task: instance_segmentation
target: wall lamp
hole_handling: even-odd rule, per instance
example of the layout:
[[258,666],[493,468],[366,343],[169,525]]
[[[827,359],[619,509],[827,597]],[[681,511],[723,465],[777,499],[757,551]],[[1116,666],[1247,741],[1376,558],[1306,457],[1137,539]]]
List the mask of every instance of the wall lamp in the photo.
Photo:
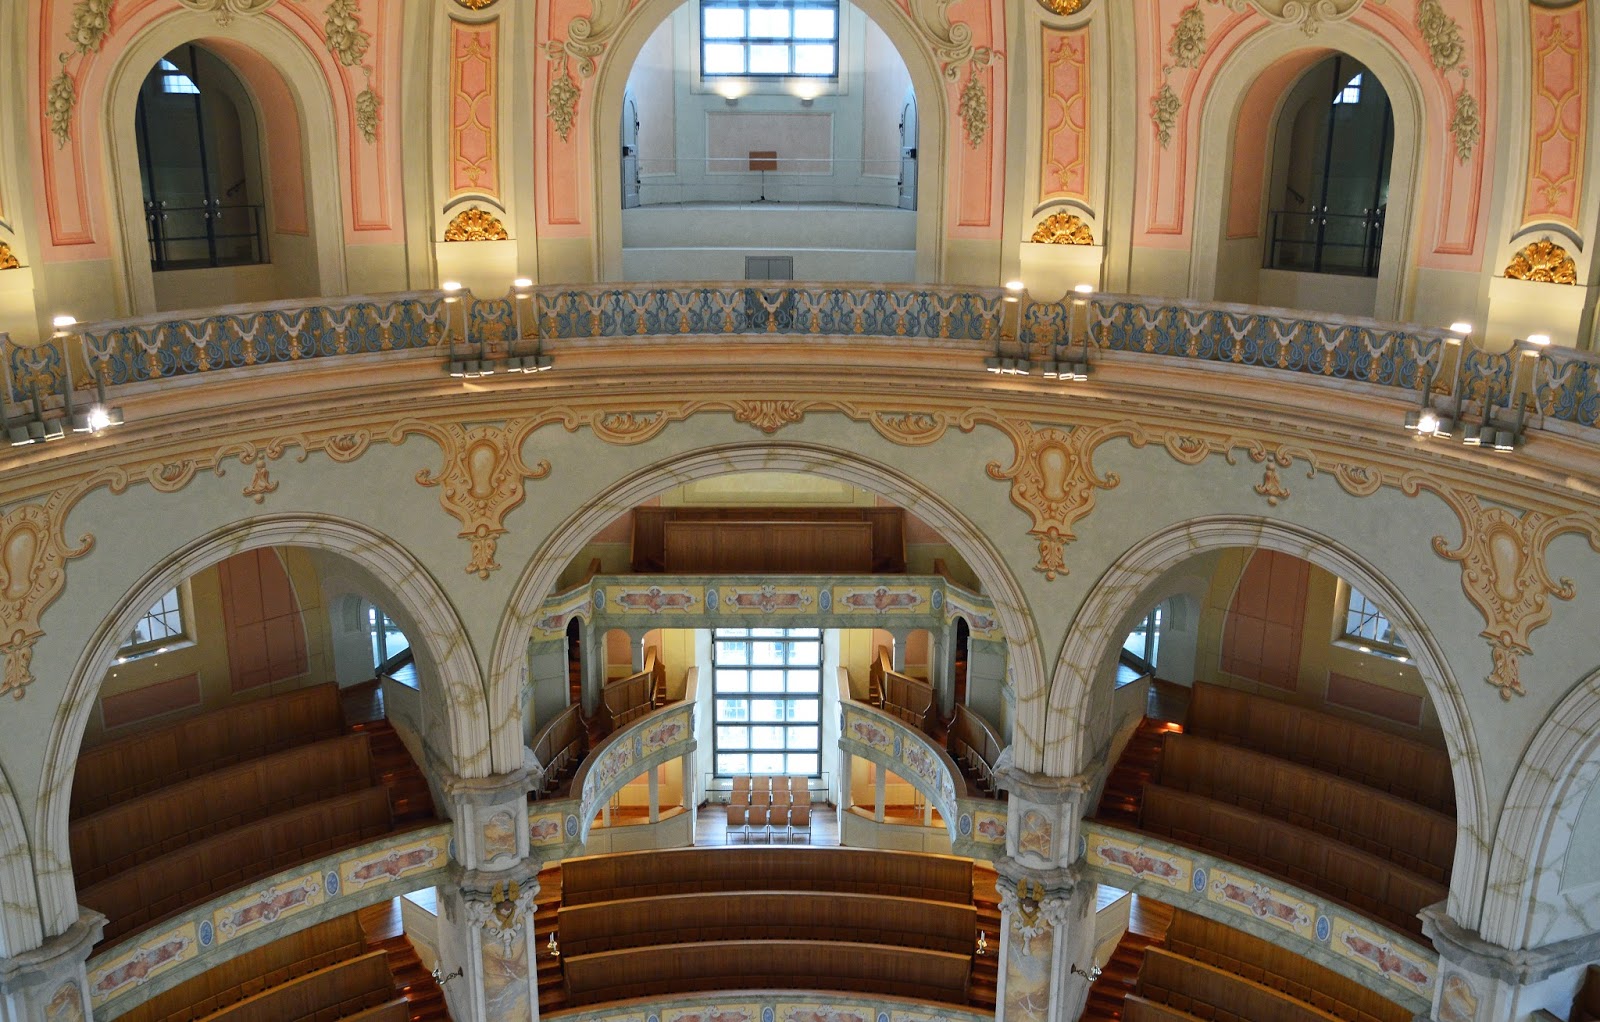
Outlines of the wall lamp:
[[995,339],[995,353],[984,358],[984,366],[987,372],[999,375],[1031,375],[1032,363],[1026,355],[1025,349],[1016,357],[1002,355],[1002,345],[1009,340],[1015,340],[1020,332],[1018,326],[1020,318],[1021,298],[1024,287],[1022,281],[1012,280],[1005,285],[1006,290],[1001,307],[1001,319]]
[[[537,320],[535,316],[534,351],[530,354],[509,354],[505,362],[508,371],[514,373],[533,374],[547,371],[553,367],[553,358],[542,351],[542,341],[537,331]],[[530,291],[534,283],[530,278],[518,277],[512,283],[512,301],[514,307],[518,339],[528,336],[523,314],[524,301],[532,308],[533,296]]]
[[1092,966],[1086,971],[1074,963],[1069,971],[1073,974],[1081,976],[1087,979],[1091,983],[1098,979],[1103,971],[1097,966]]
[[[1086,382],[1091,372],[1088,320],[1088,298],[1078,297],[1071,300],[1066,359],[1044,363],[1042,375],[1046,378],[1070,382]],[[1079,284],[1073,290],[1080,296],[1093,293],[1093,285]],[[1081,349],[1072,351],[1074,333],[1081,337]]]
[[449,375],[454,378],[473,379],[493,374],[495,370],[493,363],[487,359],[484,344],[479,344],[478,357],[458,358],[455,351],[456,332],[452,327],[453,310],[459,308],[460,332],[463,343],[470,346],[468,313],[461,299],[462,285],[454,281],[447,281],[441,284],[441,289],[444,293],[445,315],[449,359],[447,365]]
[[437,964],[431,971],[431,977],[441,988],[451,981],[464,976],[464,967],[459,966],[453,971],[447,974],[442,974]]

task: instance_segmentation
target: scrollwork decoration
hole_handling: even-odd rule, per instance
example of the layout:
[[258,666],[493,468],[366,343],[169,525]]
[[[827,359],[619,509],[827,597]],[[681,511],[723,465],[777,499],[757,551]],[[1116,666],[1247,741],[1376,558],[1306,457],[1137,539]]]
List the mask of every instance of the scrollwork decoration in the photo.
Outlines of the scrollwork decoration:
[[0,242],[0,271],[7,270],[12,270],[20,268],[21,263],[8,244],[4,242]]
[[932,47],[947,81],[954,83],[961,81],[963,68],[967,69],[967,80],[961,89],[958,101],[958,114],[962,119],[965,138],[968,145],[974,148],[982,144],[988,130],[988,94],[979,72],[992,64],[1000,55],[990,47],[975,46],[972,27],[964,22],[951,22],[948,9],[956,0],[932,0],[931,4],[911,3],[910,9],[914,22]]
[[1058,16],[1069,16],[1077,13],[1087,6],[1088,0],[1038,0],[1041,7]]
[[444,234],[444,242],[504,241],[510,237],[501,220],[476,205],[457,214],[449,223]]
[[65,583],[65,562],[88,553],[95,541],[91,535],[82,536],[74,547],[61,535],[68,512],[89,487],[82,486],[70,491],[56,491],[41,503],[22,504],[0,518],[0,656],[5,664],[0,679],[0,694],[9,693],[15,699],[22,699],[32,680],[31,661],[34,645],[44,633],[39,623],[43,611],[60,593]]
[[237,16],[251,16],[261,13],[274,5],[279,0],[177,0],[182,6],[197,11],[214,13],[219,25],[227,25]]
[[547,118],[553,122],[560,141],[566,142],[575,123],[577,107],[581,97],[580,80],[593,77],[597,70],[597,60],[604,52],[628,5],[622,0],[594,0],[591,15],[574,17],[568,24],[566,38],[552,38],[544,44],[547,59],[555,64],[547,96]]
[[1577,281],[1576,264],[1565,248],[1547,238],[1530,243],[1518,252],[1506,267],[1503,275],[1508,278],[1530,281],[1568,285],[1575,285]]
[[1091,228],[1074,214],[1059,212],[1049,216],[1039,224],[1031,236],[1030,241],[1037,244],[1072,245],[1091,245],[1095,244]]
[[770,436],[786,425],[800,422],[804,417],[804,410],[799,402],[791,400],[742,400],[734,402],[733,411],[736,422],[751,424]]

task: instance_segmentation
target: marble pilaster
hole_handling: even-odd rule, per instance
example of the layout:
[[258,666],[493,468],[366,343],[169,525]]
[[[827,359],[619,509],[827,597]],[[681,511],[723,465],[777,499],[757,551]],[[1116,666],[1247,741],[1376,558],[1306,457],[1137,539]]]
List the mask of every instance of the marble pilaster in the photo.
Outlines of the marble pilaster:
[[86,962],[93,947],[101,938],[106,918],[92,909],[81,908],[78,920],[64,932],[48,939],[41,946],[0,961],[0,1022],[84,1022],[91,1017]]
[[1542,1009],[1564,1018],[1568,1016],[1588,965],[1600,961],[1600,932],[1531,949],[1513,950],[1488,942],[1448,917],[1441,903],[1421,910],[1422,928],[1440,955],[1429,1022],[1504,1022],[1525,1019]]

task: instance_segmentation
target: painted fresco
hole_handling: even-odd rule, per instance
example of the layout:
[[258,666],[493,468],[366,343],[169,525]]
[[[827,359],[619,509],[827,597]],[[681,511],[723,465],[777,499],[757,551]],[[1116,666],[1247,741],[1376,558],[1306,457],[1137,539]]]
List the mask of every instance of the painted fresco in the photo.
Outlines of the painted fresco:
[[1332,919],[1331,945],[1335,952],[1403,986],[1424,994],[1431,992],[1436,965],[1425,961],[1419,956],[1404,948],[1395,946],[1393,941],[1375,930],[1341,916]]
[[1308,940],[1316,938],[1317,905],[1302,900],[1286,890],[1237,873],[1213,867],[1204,893],[1208,900],[1289,930]]
[[319,871],[282,881],[250,893],[217,909],[213,914],[212,920],[218,941],[227,941],[322,904],[328,896]]
[[171,930],[156,935],[109,961],[95,963],[88,974],[92,1004],[98,1008],[116,995],[137,987],[199,954],[199,943],[196,924],[191,921]]
[[346,860],[340,864],[339,876],[344,889],[353,892],[375,884],[385,883],[442,866],[447,860],[446,850],[447,838],[441,834],[374,854]]
[[836,614],[861,612],[891,615],[900,614],[925,613],[933,597],[929,586],[878,586],[834,586],[832,590],[832,601]]
[[514,817],[511,811],[502,809],[490,815],[483,825],[483,858],[488,861],[504,857],[517,857],[517,837]]
[[531,1017],[529,986],[529,962],[527,942],[522,930],[518,928],[514,939],[507,945],[496,939],[485,937],[481,943],[483,967],[486,1017],[492,1019],[526,1019]]
[[719,591],[719,609],[726,614],[776,614],[815,613],[818,588],[780,585],[764,584],[757,586],[723,586]]
[[86,1022],[81,991],[76,980],[70,980],[61,984],[45,1007],[44,1013],[45,1022]]
[[1088,834],[1087,861],[1092,865],[1099,866],[1140,879],[1148,880],[1179,889],[1187,888],[1194,869],[1194,860],[1174,853],[1153,850],[1138,842],[1103,833]]
[[1013,929],[1006,937],[1004,1000],[1002,1007],[1004,1018],[1019,1020],[1042,1020],[1050,1017],[1049,1005],[1050,963],[1053,954],[1055,930],[1047,927],[1043,933],[1025,939]]
[[560,813],[532,816],[529,822],[530,844],[536,846],[559,844],[564,840],[562,817]]

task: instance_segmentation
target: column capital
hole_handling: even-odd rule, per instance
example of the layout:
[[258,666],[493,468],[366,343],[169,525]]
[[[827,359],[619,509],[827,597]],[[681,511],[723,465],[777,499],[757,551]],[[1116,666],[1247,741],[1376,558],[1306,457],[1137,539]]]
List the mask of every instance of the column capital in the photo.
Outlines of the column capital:
[[511,879],[498,882],[486,890],[463,888],[463,898],[469,922],[481,928],[486,936],[499,942],[509,953],[531,911],[540,887],[536,879],[523,880]]
[[63,933],[50,937],[40,946],[0,960],[0,992],[14,992],[33,987],[57,976],[64,966],[81,970],[94,945],[101,939],[107,918],[96,910],[81,906],[78,920]]
[[1024,889],[1042,891],[1047,897],[1069,897],[1083,881],[1076,864],[1040,868],[1020,861],[1010,856],[1005,856],[994,861],[993,865],[998,876],[997,885],[1003,895],[1008,888],[1014,893]]
[[1483,940],[1476,932],[1466,929],[1447,915],[1442,903],[1422,908],[1419,913],[1424,934],[1432,941],[1441,958],[1479,975],[1512,985],[1524,986],[1600,959],[1600,933],[1589,934],[1530,949],[1510,949]]
[[1082,799],[1091,790],[1093,779],[1086,775],[1060,777],[1023,771],[1015,766],[1009,746],[999,758],[994,771],[997,786],[1011,794],[1039,806],[1051,806],[1069,804]]
[[487,807],[502,804],[516,798],[524,798],[537,787],[542,777],[543,769],[525,749],[523,766],[516,771],[476,778],[465,778],[446,772],[440,773],[440,787],[454,804]]

